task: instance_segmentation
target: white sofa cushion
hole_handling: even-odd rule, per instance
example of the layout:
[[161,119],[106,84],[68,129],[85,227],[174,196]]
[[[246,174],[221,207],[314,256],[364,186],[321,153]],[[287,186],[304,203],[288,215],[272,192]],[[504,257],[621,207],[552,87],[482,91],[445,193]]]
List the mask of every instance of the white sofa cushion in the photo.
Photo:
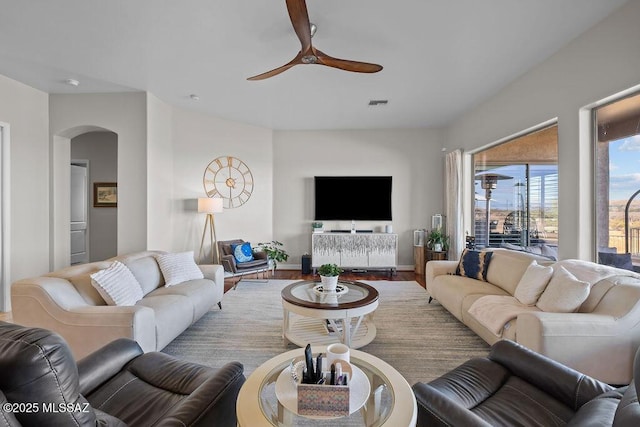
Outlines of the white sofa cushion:
[[590,289],[590,283],[579,280],[562,266],[557,266],[549,283],[537,302],[536,306],[543,311],[550,312],[563,312],[568,313],[577,311],[583,302],[587,299]]
[[188,252],[172,253],[156,255],[156,259],[164,277],[165,281],[165,286],[172,286],[186,281],[205,278],[204,277],[203,273],[194,261],[194,254],[192,250]]
[[90,275],[93,287],[97,290],[108,305],[125,306],[131,306],[144,297],[141,286],[128,268],[121,262],[115,260],[111,266]]
[[[518,284],[531,262],[536,259],[535,255],[523,252],[514,251],[506,249],[496,248],[491,250],[493,253],[492,261],[487,272],[487,280],[491,283],[505,290],[508,294],[513,295]],[[544,261],[538,261],[539,264],[546,265]]]
[[518,314],[525,312],[540,311],[540,309],[536,307],[520,303],[517,299],[511,296],[495,295],[486,295],[476,300],[469,309],[468,313],[478,321],[483,326],[499,337],[501,336],[505,325],[510,321],[517,318]]
[[527,305],[535,305],[541,295],[547,286],[553,274],[553,268],[549,266],[546,267],[539,265],[534,260],[529,266],[520,280],[517,285],[513,296],[521,303]]

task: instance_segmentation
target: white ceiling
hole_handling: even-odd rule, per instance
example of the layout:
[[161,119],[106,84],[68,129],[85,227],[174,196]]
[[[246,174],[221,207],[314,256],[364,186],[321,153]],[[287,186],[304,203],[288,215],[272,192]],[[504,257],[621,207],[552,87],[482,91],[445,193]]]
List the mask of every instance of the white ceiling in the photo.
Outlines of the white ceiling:
[[[308,0],[309,19],[319,27],[312,44],[328,54],[340,58],[383,64],[384,70],[375,74],[352,73],[316,65],[297,66],[269,80],[250,82],[246,78],[283,65],[295,56],[300,46],[290,23],[284,0],[0,0],[0,73],[49,93],[148,91],[169,104],[274,129],[332,129],[413,128],[445,125],[492,95],[618,8],[627,1],[621,0]],[[387,106],[368,107],[370,99],[389,99]],[[78,88],[63,84],[68,77],[81,81]],[[197,94],[201,100],[193,102],[188,95]]]

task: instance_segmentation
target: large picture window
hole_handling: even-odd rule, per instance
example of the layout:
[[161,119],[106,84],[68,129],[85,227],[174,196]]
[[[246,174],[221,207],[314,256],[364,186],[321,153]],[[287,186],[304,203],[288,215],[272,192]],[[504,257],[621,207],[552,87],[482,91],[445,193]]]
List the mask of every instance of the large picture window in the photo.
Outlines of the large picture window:
[[595,164],[596,238],[598,261],[631,269],[635,265],[640,266],[640,192],[640,93],[595,109],[595,120],[597,127],[595,146]]
[[557,125],[528,134],[474,154],[475,200],[475,238],[477,247],[503,247],[534,252],[551,257],[557,257],[558,233],[558,190]]

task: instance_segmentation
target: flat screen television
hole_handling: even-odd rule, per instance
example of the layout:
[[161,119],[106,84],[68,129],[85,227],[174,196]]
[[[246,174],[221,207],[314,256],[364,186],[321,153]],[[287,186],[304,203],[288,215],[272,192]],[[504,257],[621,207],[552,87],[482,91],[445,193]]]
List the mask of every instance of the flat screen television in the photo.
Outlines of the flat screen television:
[[392,220],[392,176],[315,176],[314,180],[315,196],[315,220]]

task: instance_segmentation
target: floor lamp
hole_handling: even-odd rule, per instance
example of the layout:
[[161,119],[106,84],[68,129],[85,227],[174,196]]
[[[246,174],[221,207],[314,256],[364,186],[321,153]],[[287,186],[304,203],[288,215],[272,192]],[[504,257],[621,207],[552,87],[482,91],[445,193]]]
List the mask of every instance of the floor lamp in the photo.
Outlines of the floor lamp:
[[217,259],[219,262],[219,255],[217,245],[217,241],[215,229],[214,214],[223,212],[223,199],[219,198],[210,198],[198,198],[198,212],[207,214],[203,231],[199,255],[199,260],[202,261],[202,254],[204,247],[204,243],[207,232],[207,227],[209,227],[209,233],[212,256],[212,263],[215,264]]

